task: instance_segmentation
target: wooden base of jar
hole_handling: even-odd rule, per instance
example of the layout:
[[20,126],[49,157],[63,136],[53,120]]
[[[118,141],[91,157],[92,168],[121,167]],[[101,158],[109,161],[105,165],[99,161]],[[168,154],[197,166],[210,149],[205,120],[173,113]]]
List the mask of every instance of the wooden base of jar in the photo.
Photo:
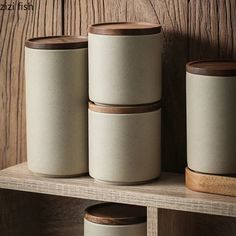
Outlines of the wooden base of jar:
[[79,174],[65,175],[56,175],[44,174],[30,171],[36,176],[38,176],[48,178],[72,178],[79,177],[83,176],[88,175],[88,172]]
[[93,180],[97,183],[99,183],[108,185],[123,186],[138,185],[140,185],[150,183],[160,178],[158,177],[155,178],[150,180],[145,181],[131,182],[119,182],[107,181],[95,179]]
[[204,173],[195,172],[186,167],[185,172],[185,181],[186,187],[194,191],[224,195],[231,196],[236,196],[236,177],[222,176],[218,175],[202,174]]

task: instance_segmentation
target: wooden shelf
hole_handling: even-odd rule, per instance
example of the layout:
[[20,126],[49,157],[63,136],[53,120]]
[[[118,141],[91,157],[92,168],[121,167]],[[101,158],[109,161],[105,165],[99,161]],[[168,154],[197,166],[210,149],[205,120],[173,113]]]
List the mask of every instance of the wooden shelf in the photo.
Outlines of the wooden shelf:
[[131,186],[112,186],[94,182],[94,180],[87,176],[76,178],[47,178],[38,176],[31,173],[27,168],[27,164],[23,163],[0,171],[0,188],[14,190],[39,193],[78,198],[85,199],[123,203],[146,206],[153,208],[160,208],[184,211],[217,215],[236,217],[236,197],[232,197],[209,194],[194,192],[188,189],[184,185],[184,176],[179,174],[167,173],[163,173],[160,179],[154,182],[145,185]]

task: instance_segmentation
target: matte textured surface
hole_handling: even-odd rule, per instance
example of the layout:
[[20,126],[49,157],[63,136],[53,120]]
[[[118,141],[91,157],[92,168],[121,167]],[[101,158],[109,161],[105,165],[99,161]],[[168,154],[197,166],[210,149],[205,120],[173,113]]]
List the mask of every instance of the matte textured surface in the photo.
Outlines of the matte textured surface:
[[211,174],[231,175],[236,174],[236,157],[235,159],[236,147],[235,143],[236,137],[236,92],[236,76],[228,77],[210,76],[187,73],[186,83],[187,101],[187,157],[188,167],[192,170],[199,172]]
[[88,112],[87,108],[88,86],[88,65],[87,48],[64,50],[45,50],[26,48],[25,51],[26,94],[27,122],[27,145],[28,163],[29,169],[36,173],[54,176],[63,176],[80,175],[88,172]]
[[147,35],[120,35],[116,36],[112,35],[101,35],[89,33],[88,37],[89,59],[89,96],[90,100],[96,103],[100,103],[112,105],[135,105],[153,103],[159,101],[161,98],[162,85],[161,70],[162,39],[162,33]]
[[98,181],[104,181],[113,184],[132,184],[149,181],[159,177],[161,168],[161,109],[151,112],[131,114],[112,114],[96,112],[89,110],[89,174]]
[[107,225],[97,224],[89,221],[85,219],[84,224],[84,236],[120,236],[129,235],[142,236],[146,236],[147,234],[147,224],[145,223],[136,224],[126,225]]

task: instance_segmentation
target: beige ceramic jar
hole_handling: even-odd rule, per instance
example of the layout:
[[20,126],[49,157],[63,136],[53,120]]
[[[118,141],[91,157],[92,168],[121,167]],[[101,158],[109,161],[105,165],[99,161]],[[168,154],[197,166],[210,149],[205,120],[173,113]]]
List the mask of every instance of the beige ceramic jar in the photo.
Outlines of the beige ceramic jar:
[[156,103],[148,105],[132,106],[113,106],[97,105],[91,102],[89,105],[89,171],[90,175],[98,181],[113,184],[120,184],[124,185],[129,184],[136,184],[152,180],[160,176],[161,164],[161,114],[160,103]]
[[87,38],[67,36],[59,36],[57,37],[35,38],[27,41],[25,51],[26,96],[27,124],[27,150],[28,166],[31,171],[39,174],[58,177],[78,175],[88,171],[87,162],[88,155],[87,154],[87,87]]
[[100,204],[87,208],[84,221],[84,236],[146,236],[147,234],[146,212],[146,208],[143,207],[127,205],[111,203],[103,203],[105,204]]
[[236,96],[236,62],[210,61],[196,61],[187,64],[187,79],[186,83],[187,97],[187,153],[188,167],[193,170],[199,172],[213,174],[218,174],[227,175],[236,174]]
[[114,105],[125,105],[146,104],[156,102],[161,99],[161,64],[162,38],[161,27],[160,25],[145,23],[106,23],[93,25],[89,29],[89,97],[93,102]]

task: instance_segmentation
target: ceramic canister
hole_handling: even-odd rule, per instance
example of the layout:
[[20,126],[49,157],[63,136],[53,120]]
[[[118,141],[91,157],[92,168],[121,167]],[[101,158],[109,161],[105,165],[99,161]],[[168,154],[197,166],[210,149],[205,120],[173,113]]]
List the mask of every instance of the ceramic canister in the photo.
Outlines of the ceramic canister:
[[89,105],[89,173],[97,181],[113,184],[123,185],[130,184],[136,184],[152,180],[159,177],[161,166],[161,114],[160,103],[156,103],[148,105],[132,106],[115,106],[97,105],[91,102]]
[[187,95],[187,153],[188,167],[193,170],[199,172],[213,174],[218,174],[227,175],[236,174],[236,96],[236,62],[224,61],[195,61],[187,64],[187,79],[186,83]]
[[87,149],[87,97],[88,65],[87,38],[82,37],[62,36],[56,37],[36,38],[26,41],[25,55],[26,93],[27,127],[27,150],[28,166],[31,171],[44,175],[55,176],[70,176],[77,175],[88,172],[87,160],[88,158]]
[[89,42],[89,99],[97,103],[119,105],[131,105],[152,103],[161,100],[161,62],[162,40],[161,25],[145,23],[105,23],[92,25],[89,29],[89,34],[88,38]]
[[134,236],[132,235],[139,236],[146,236],[147,234],[146,211],[145,207],[134,206],[121,204],[109,203],[104,203],[102,204],[95,205],[86,209],[86,212],[84,220],[84,235],[87,236]]

